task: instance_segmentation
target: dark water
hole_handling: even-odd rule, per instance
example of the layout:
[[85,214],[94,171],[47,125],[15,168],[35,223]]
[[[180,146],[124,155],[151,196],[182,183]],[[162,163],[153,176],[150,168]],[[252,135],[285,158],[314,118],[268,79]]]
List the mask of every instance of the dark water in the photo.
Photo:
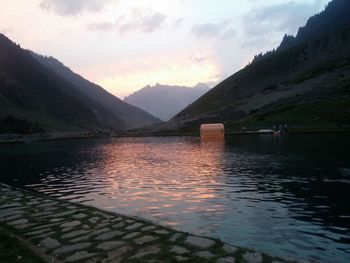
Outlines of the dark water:
[[259,136],[235,136],[226,139],[224,143],[200,143],[199,138],[181,137],[105,139],[38,143],[27,145],[0,145],[1,181],[13,185],[30,188],[55,197],[85,203],[113,211],[144,217],[178,229],[219,238],[234,245],[253,247],[259,250],[282,256],[297,256],[324,262],[350,262],[350,135],[292,135],[278,138],[268,135]]

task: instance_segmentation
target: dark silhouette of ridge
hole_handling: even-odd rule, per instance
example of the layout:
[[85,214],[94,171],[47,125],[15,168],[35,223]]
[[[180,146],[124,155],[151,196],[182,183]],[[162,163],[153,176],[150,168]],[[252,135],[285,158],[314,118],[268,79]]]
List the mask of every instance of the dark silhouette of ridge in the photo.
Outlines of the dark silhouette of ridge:
[[[82,91],[83,87],[78,84],[64,78],[46,66],[42,64],[27,51],[14,43],[1,33],[0,36],[0,123],[2,124],[1,133],[17,131],[24,133],[44,131],[75,131],[101,129],[105,129],[118,131],[131,128],[132,126],[110,108],[106,107],[98,98],[92,98],[91,94]],[[130,108],[140,112],[140,116],[144,116],[155,122],[159,121],[146,113],[121,101],[122,105],[126,105],[126,109]],[[103,89],[95,94],[104,94]]]

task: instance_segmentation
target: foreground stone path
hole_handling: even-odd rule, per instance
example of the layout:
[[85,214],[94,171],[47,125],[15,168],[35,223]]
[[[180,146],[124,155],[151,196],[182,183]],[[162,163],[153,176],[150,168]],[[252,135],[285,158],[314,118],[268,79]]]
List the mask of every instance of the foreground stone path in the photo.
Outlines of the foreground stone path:
[[285,260],[277,259],[264,254],[246,249],[231,246],[214,239],[200,237],[177,231],[141,220],[106,212],[93,208],[50,198],[42,195],[6,186],[0,184],[0,227],[18,238],[27,246],[47,262],[86,262],[90,263],[101,262],[211,262],[226,263],[243,262],[254,263],[271,262],[275,263],[288,262],[296,262]]

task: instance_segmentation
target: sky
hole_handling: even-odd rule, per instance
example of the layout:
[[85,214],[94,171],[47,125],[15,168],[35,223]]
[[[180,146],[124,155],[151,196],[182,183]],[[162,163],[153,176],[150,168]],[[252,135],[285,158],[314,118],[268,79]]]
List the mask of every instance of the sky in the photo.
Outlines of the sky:
[[217,83],[231,75],[248,64],[256,54],[270,50],[277,47],[286,33],[295,35],[299,27],[304,25],[309,17],[321,11],[330,0],[172,0],[0,0],[0,31],[22,47],[43,55],[55,57],[76,72],[89,80],[98,84],[121,99],[147,85],[163,84],[193,86],[200,82]]

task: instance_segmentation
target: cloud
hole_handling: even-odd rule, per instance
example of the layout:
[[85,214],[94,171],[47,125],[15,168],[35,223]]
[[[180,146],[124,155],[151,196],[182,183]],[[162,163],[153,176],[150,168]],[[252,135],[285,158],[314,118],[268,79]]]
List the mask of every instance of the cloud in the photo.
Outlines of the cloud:
[[137,11],[134,11],[139,14],[132,15],[131,19],[125,19],[125,17],[120,17],[116,22],[116,26],[119,33],[123,34],[127,33],[131,31],[139,31],[143,32],[148,33],[152,32],[161,27],[161,26],[165,21],[167,17],[163,14],[158,12],[152,13],[150,14]]
[[183,24],[184,20],[184,18],[179,18],[175,20],[172,24],[173,27],[177,27]]
[[107,4],[108,0],[44,0],[38,5],[43,9],[53,11],[59,15],[64,16],[74,16],[82,13],[85,11],[93,12],[97,12],[101,11],[103,7]]
[[291,1],[269,6],[257,6],[253,7],[243,20],[243,28],[246,39],[244,43],[245,46],[249,46],[258,44],[261,47],[267,43],[273,34],[277,33],[286,34],[295,34],[298,28],[307,21],[309,17],[319,10],[320,6],[320,2],[316,0],[312,3],[308,2],[299,2]]
[[229,25],[231,21],[230,22],[229,18],[218,23],[210,23],[196,24],[192,27],[191,32],[193,34],[198,38],[216,38],[220,37],[222,39],[228,39],[234,37],[236,33],[236,30],[232,28],[228,28]]
[[93,23],[87,26],[88,30],[95,31],[108,31],[115,30],[122,35],[134,31],[138,31],[146,33],[150,33],[158,29],[163,25],[167,18],[167,16],[159,12],[153,12],[146,10],[134,9],[130,14],[126,15],[119,16],[114,23],[109,22],[105,22]]
[[199,38],[202,37],[207,37],[209,38],[218,36],[221,32],[222,28],[222,25],[220,24],[210,23],[206,23],[204,24],[197,24],[192,27],[191,31],[195,36]]
[[237,33],[237,30],[236,30],[232,28],[229,29],[225,32],[223,34],[221,38],[225,40],[227,39],[231,39],[235,37],[236,37]]
[[88,30],[93,31],[109,31],[113,29],[114,25],[113,23],[105,22],[102,22],[98,23],[93,23],[87,26]]

